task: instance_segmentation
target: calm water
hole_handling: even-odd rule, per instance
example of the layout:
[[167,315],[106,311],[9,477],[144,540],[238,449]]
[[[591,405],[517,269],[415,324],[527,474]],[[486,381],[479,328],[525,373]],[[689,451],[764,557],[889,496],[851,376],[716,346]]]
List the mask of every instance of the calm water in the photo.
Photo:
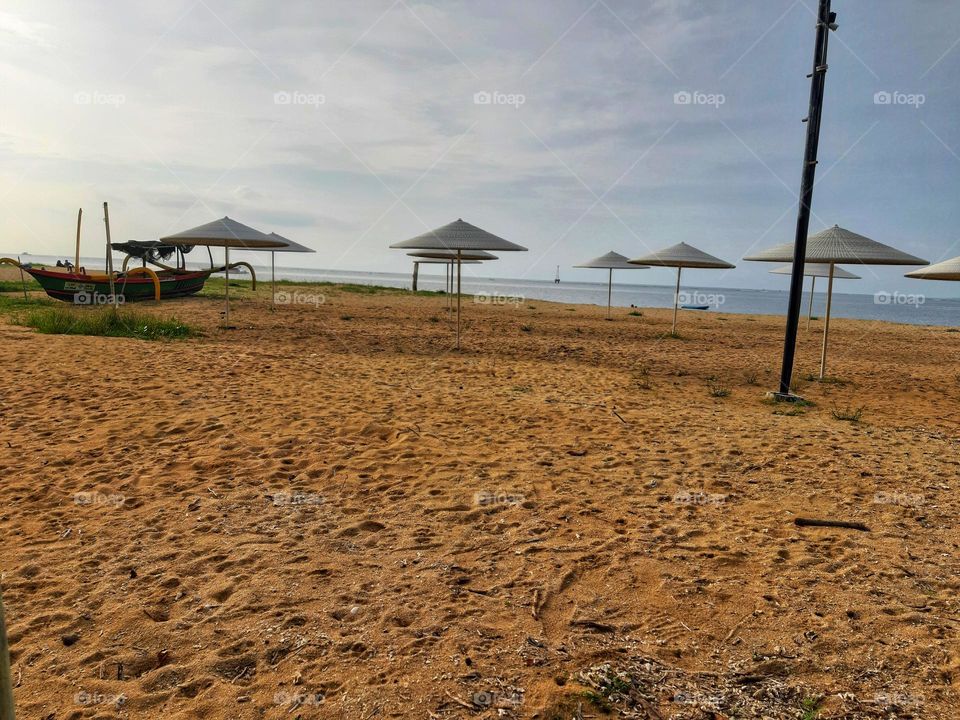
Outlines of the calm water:
[[[960,300],[900,295],[894,297],[840,293],[834,292],[833,317],[879,320],[912,324],[960,326]],[[470,266],[470,276],[463,276],[463,292],[470,294],[485,293],[493,297],[553,301],[574,304],[606,305],[607,287],[605,283],[574,282],[564,281],[557,285],[551,281],[491,278],[477,275],[478,267]],[[785,315],[788,297],[787,291],[714,288],[684,284],[681,291],[681,304],[709,305],[712,312]],[[277,267],[277,279],[358,283],[405,288],[411,287],[411,274],[282,268]],[[620,284],[614,283],[612,298],[613,305],[621,307],[673,307],[673,286]],[[421,267],[419,290],[443,290],[443,276],[423,273],[438,271],[435,266],[431,271]],[[826,282],[820,281],[814,304],[814,316],[823,316],[826,295],[818,290]],[[23,261],[55,263],[58,258],[43,256],[22,256]],[[255,266],[258,278],[269,279],[270,268]],[[82,258],[91,267],[102,267],[104,259]],[[807,311],[808,289],[803,298],[803,313]],[[917,283],[917,294],[923,291],[923,283]],[[205,265],[189,263],[191,268]]]
[[[871,319],[914,324],[955,326],[960,325],[960,299],[924,298],[922,304],[915,302],[913,297],[902,295],[896,297],[849,294],[833,292],[832,317]],[[570,282],[566,281],[556,284],[551,281],[499,279],[475,276],[463,279],[463,292],[470,294],[486,293],[492,297],[555,301],[565,303],[607,305],[607,287],[605,283]],[[680,304],[710,305],[710,311],[747,314],[785,315],[788,299],[788,291],[717,288],[687,285],[681,288]],[[407,288],[411,287],[411,274],[405,274],[318,270],[291,270],[278,268],[278,278],[295,280],[344,282],[381,285]],[[674,288],[665,286],[622,284],[613,284],[612,305],[622,307],[673,307]],[[424,290],[442,290],[444,286],[443,276],[425,275],[421,272],[417,288]],[[814,316],[823,316],[826,296],[818,290],[814,302]],[[805,314],[809,295],[807,290],[802,305]],[[269,277],[268,267],[261,277]]]

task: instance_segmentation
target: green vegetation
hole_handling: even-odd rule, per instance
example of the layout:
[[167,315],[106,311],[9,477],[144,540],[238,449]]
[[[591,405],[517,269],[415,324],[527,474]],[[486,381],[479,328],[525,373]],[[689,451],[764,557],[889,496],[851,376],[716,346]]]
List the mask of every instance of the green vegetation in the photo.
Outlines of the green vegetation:
[[520,325],[520,330],[527,333],[532,332],[533,328],[529,325]]
[[[371,295],[395,295],[426,296],[434,297],[440,295],[445,295],[444,291],[422,290],[415,292],[402,288],[384,286],[349,283],[338,283],[326,281],[305,281],[279,280],[275,282],[278,287],[291,288],[297,287],[314,288],[322,287],[347,293]],[[224,293],[225,277],[211,277],[206,282],[199,296],[222,298]],[[238,291],[237,297],[248,297],[253,294],[252,287],[252,281],[248,279],[241,279],[231,276],[230,285],[231,295]],[[270,294],[272,287],[269,277],[258,277],[257,294],[262,293]]]
[[711,397],[718,398],[728,397],[730,394],[730,390],[716,382],[710,382],[708,385],[709,392]]
[[146,313],[124,309],[115,310],[111,308],[81,309],[63,305],[35,308],[16,318],[17,324],[35,328],[39,333],[115,337],[128,337],[146,340],[157,340],[185,338],[199,334],[197,330],[174,318],[161,318]]
[[826,376],[822,378],[812,373],[808,373],[802,378],[808,382],[818,382],[822,384],[830,384],[840,386],[844,386],[850,384],[850,381],[836,377]]
[[0,280],[0,293],[13,292],[21,293],[25,285],[28,292],[41,289],[38,283],[34,280],[32,276],[25,274],[25,284],[19,280]]
[[801,715],[802,720],[816,720],[819,716],[819,711],[821,700],[816,698],[806,698],[801,702],[802,717]]
[[626,314],[630,315],[628,316],[638,317],[642,317],[643,313],[637,310],[634,310]]
[[29,309],[34,309],[40,307],[52,307],[56,302],[50,299],[46,295],[38,297],[32,295],[25,300],[21,294],[12,294],[10,295],[0,295],[0,313]]
[[838,408],[834,408],[832,411],[832,415],[834,419],[854,423],[859,423],[862,418],[864,407],[859,407],[855,408],[851,407],[847,407],[842,409]]

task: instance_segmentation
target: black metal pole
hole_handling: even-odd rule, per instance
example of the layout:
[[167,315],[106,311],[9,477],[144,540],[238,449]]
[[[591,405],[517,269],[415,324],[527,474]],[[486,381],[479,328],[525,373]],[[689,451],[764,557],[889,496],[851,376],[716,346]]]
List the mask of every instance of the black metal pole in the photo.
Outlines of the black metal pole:
[[804,268],[810,214],[815,178],[827,64],[827,56],[829,33],[836,16],[831,11],[831,0],[820,0],[810,95],[805,152],[803,166],[788,309],[779,392],[780,397],[789,397],[793,370],[803,290]]

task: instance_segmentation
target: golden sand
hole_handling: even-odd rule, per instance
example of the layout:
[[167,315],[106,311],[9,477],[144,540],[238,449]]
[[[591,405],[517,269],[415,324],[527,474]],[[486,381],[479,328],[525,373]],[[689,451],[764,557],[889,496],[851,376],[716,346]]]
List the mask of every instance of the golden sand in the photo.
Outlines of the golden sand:
[[[801,698],[824,717],[956,717],[960,699],[958,531],[960,468],[960,332],[837,319],[832,335],[830,384],[799,380],[799,389],[814,405],[793,410],[763,401],[779,370],[783,318],[681,312],[680,338],[668,338],[669,310],[617,311],[533,301],[494,307],[465,301],[464,350],[452,352],[452,325],[441,298],[284,287],[301,302],[269,310],[267,290],[233,304],[234,331],[217,331],[221,303],[204,297],[139,307],[199,325],[206,336],[173,342],[40,335],[4,320],[0,327],[0,558],[19,714],[25,718],[350,718],[569,718],[548,709],[565,699],[586,716],[604,716],[585,693],[592,668],[658,668],[660,679],[631,700],[635,717],[708,718],[710,697],[676,694],[678,679],[702,688],[739,687],[745,697],[775,685],[787,698],[768,717],[801,717]],[[818,370],[820,323],[801,334],[798,379]],[[862,522],[870,531],[795,526],[796,517]],[[863,407],[860,422],[837,419]]]

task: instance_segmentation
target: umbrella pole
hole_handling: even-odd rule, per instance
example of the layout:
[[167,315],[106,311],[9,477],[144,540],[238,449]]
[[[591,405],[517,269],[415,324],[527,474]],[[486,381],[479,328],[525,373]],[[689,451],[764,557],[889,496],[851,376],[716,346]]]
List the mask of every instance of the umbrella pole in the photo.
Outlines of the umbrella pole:
[[834,264],[831,262],[829,275],[824,328],[821,357],[820,378],[823,381],[826,371],[826,362],[831,311],[832,301],[832,294],[834,275]]
[[676,335],[677,331],[677,319],[679,296],[681,275],[682,267],[678,266],[677,271],[676,287],[674,297],[675,302],[674,306],[672,332],[671,334]]
[[109,220],[108,205],[106,201],[103,204],[105,228],[106,232],[106,264],[111,298],[114,309],[118,309],[118,301],[115,290],[112,256],[111,237]]
[[417,292],[418,278],[419,262],[415,260],[413,269],[412,286],[412,290],[414,293]]
[[607,319],[610,319],[611,315],[611,309],[612,287],[612,268],[610,268],[608,278],[608,298]]
[[228,327],[230,319],[229,314],[230,309],[229,302],[229,268],[230,264],[229,257],[229,247],[225,247],[225,304],[224,327]]
[[812,314],[812,310],[814,298],[816,276],[811,276],[811,286],[809,302],[808,307],[808,314],[806,326],[806,330],[809,331]]
[[80,246],[81,225],[82,215],[82,207],[78,211],[76,239],[75,264],[74,272],[79,272]]
[[2,595],[0,591],[0,720],[14,720],[14,706],[7,635],[4,617]]
[[460,348],[461,320],[460,318],[461,306],[461,257],[462,251],[458,249],[457,254],[457,344],[456,346],[458,351]]
[[276,290],[275,267],[275,251],[271,251],[271,268],[272,286],[271,305],[273,309],[275,306]]

